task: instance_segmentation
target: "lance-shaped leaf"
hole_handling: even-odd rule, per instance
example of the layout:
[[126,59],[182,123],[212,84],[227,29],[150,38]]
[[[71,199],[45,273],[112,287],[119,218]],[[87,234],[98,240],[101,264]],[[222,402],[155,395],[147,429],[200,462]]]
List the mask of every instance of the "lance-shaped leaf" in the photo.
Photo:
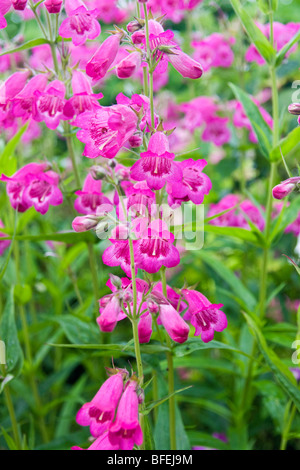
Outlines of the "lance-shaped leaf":
[[275,147],[273,147],[270,153],[270,160],[274,162],[279,161],[281,158],[281,154],[285,156],[292,151],[296,150],[300,143],[300,127],[297,127],[291,131],[286,137],[280,140],[279,144]]
[[266,61],[270,64],[274,61],[275,57],[275,50],[271,45],[268,40],[256,25],[245,9],[241,5],[240,0],[230,0],[233,8],[235,12],[240,19],[251,41],[256,47],[259,52]]
[[249,94],[248,94],[240,88],[235,85],[231,83],[229,84],[236,98],[242,104],[245,113],[250,121],[254,132],[258,140],[259,145],[264,156],[268,159],[272,148],[272,132],[270,128],[263,118],[261,113],[258,107],[254,102]]

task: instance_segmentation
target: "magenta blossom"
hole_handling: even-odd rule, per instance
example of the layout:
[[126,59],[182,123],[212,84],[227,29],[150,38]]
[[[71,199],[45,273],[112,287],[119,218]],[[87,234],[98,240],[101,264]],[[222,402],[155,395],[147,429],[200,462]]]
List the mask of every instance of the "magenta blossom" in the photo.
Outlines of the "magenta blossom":
[[227,126],[229,118],[224,117],[214,116],[206,122],[206,126],[202,135],[202,140],[212,142],[217,146],[221,146],[229,142],[231,135],[230,131]]
[[109,439],[112,445],[119,445],[120,450],[133,450],[134,445],[141,446],[143,442],[143,435],[139,421],[139,401],[137,393],[137,382],[131,379],[126,385],[125,390],[120,400],[115,420],[109,427]]
[[109,377],[102,385],[97,393],[90,402],[86,403],[81,407],[76,416],[76,422],[82,426],[90,426],[91,434],[95,437],[97,437],[107,430],[109,425],[114,418],[117,407],[123,391],[123,381],[126,376],[123,370],[116,369],[114,374]]
[[135,252],[135,262],[140,269],[143,269],[149,273],[154,273],[159,271],[162,266],[169,268],[176,266],[180,263],[180,255],[178,249],[173,245],[174,239],[174,235],[168,231],[165,223],[160,220],[153,220],[150,224],[145,232],[142,236],[142,238],[136,241]]
[[75,70],[72,74],[72,85],[73,95],[66,103],[64,107],[64,115],[70,119],[83,113],[87,111],[94,111],[101,107],[98,101],[99,100],[104,97],[102,93],[97,94],[93,94],[92,88],[90,83],[86,75],[79,71]]
[[214,339],[214,331],[221,332],[227,327],[227,319],[225,314],[219,309],[224,305],[220,304],[211,304],[209,300],[204,295],[197,291],[193,290],[183,289],[182,291],[185,300],[188,304],[188,310],[184,317],[187,320],[196,328],[195,336],[201,335],[201,339],[206,343]]
[[119,49],[120,43],[122,36],[121,34],[113,34],[106,39],[101,45],[87,64],[86,67],[86,72],[88,76],[92,77],[95,82],[103,78],[114,61],[117,55]]
[[62,0],[45,0],[44,4],[49,13],[53,14],[57,14],[60,12],[62,4]]
[[29,207],[34,206],[35,209],[42,214],[45,214],[48,210],[50,205],[56,206],[61,204],[63,201],[62,193],[58,187],[59,175],[49,169],[49,163],[31,163],[18,170],[13,176],[9,177],[2,174],[0,180],[8,183],[6,188],[12,207],[20,212],[26,211]]
[[203,73],[203,69],[200,63],[193,59],[188,55],[181,50],[182,49],[177,48],[174,52],[174,54],[168,54],[168,60],[173,66],[183,77],[193,79],[197,79],[201,77]]
[[156,132],[150,139],[147,151],[140,154],[140,159],[131,167],[131,176],[133,180],[140,181],[146,180],[147,183],[150,189],[158,190],[163,188],[166,182],[173,183],[180,181],[182,177],[182,172],[180,166],[174,162],[175,155],[169,152],[169,144],[167,136],[162,132]]
[[133,52],[119,62],[116,68],[116,73],[118,77],[118,78],[123,79],[131,77],[140,66],[141,64],[141,56],[140,52]]
[[21,11],[25,10],[27,4],[27,0],[11,0],[12,5],[15,10]]
[[0,121],[4,120],[7,115],[7,113],[10,109],[12,105],[13,100],[16,96],[24,87],[26,83],[28,77],[30,73],[27,71],[23,72],[16,72],[11,75],[7,80],[0,85]]
[[75,192],[76,195],[78,196],[74,203],[75,210],[82,214],[97,214],[97,208],[103,204],[111,205],[109,198],[105,197],[101,190],[102,185],[102,181],[93,179],[89,173],[86,178],[82,189]]
[[138,335],[140,344],[144,343],[148,343],[150,340],[152,333],[152,317],[151,313],[147,312],[146,312],[140,317],[138,325]]
[[195,48],[195,52],[193,56],[198,62],[200,62],[204,69],[204,71],[208,71],[211,67],[221,67],[226,68],[231,67],[234,59],[234,55],[231,46],[235,42],[235,38],[225,38],[222,34],[218,33],[213,33],[213,34],[204,38],[200,40],[196,39],[192,41],[191,45]]
[[36,100],[36,105],[37,111],[34,119],[39,122],[44,121],[46,125],[49,129],[55,130],[58,126],[62,118],[64,120],[69,119],[63,114],[65,103],[66,103],[65,96],[65,86],[63,82],[58,80],[55,80],[49,83],[43,92],[37,91],[35,92]]
[[6,20],[4,16],[10,9],[12,4],[11,1],[11,0],[1,0],[0,5],[0,29],[6,28],[7,24]]
[[192,158],[178,163],[182,171],[182,180],[179,182],[167,184],[166,190],[170,197],[169,202],[171,206],[174,199],[178,202],[181,201],[191,200],[195,204],[202,204],[205,194],[208,194],[212,186],[211,182],[208,176],[202,172],[207,163],[206,161],[202,159],[194,161]]
[[105,332],[109,332],[113,331],[117,323],[118,319],[121,309],[120,304],[120,300],[115,296],[110,297],[112,298],[107,298],[108,301],[105,307],[102,309],[101,314],[97,319],[97,322],[101,331]]
[[[128,240],[122,240],[110,239],[112,245],[105,249],[102,256],[103,263],[111,267],[120,266],[126,274],[127,276],[131,277],[131,268],[130,253],[129,244]],[[133,241],[134,248],[137,242]]]
[[47,85],[48,80],[47,75],[43,74],[38,74],[29,80],[29,81],[21,91],[15,97],[13,101],[13,112],[16,117],[22,117],[24,121],[28,120],[32,116],[35,118],[37,114],[36,103],[37,98],[36,96],[36,92],[43,92]]
[[185,342],[188,338],[189,332],[189,326],[175,309],[169,302],[159,304],[159,319],[162,324],[171,338],[176,342],[181,343]]
[[59,29],[59,34],[64,38],[72,38],[72,42],[77,46],[84,44],[87,39],[95,39],[101,32],[100,23],[96,20],[99,13],[98,9],[89,11],[81,0],[66,0],[66,9],[69,9],[68,17],[62,23]]
[[89,158],[94,158],[101,156],[108,158],[114,158],[118,152],[136,130],[137,122],[137,116],[129,107],[122,105],[114,105],[110,107],[103,107],[93,112],[88,111],[77,116],[73,124],[81,128],[77,133],[77,138],[82,142],[86,144],[83,154]]

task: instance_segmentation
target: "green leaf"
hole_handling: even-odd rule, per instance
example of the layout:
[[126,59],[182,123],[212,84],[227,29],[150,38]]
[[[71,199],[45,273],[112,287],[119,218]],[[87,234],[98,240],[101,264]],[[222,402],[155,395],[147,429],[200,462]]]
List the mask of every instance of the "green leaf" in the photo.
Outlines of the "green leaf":
[[248,355],[237,349],[224,343],[217,341],[210,341],[209,343],[205,343],[198,337],[193,338],[189,338],[185,343],[181,344],[176,344],[173,349],[175,357],[182,357],[190,354],[197,350],[214,349],[224,349],[240,353],[240,354],[248,356]]
[[36,38],[38,39],[31,40],[23,44],[22,45],[10,50],[7,50],[1,53],[0,56],[1,57],[5,55],[11,54],[36,47],[44,44],[50,44],[50,41],[44,38]]
[[293,201],[290,202],[289,206],[286,206],[282,208],[282,213],[280,214],[281,218],[280,223],[275,223],[275,225],[270,237],[270,240],[273,241],[276,236],[284,231],[285,228],[293,222],[294,222],[297,217],[297,215],[300,211],[300,197],[296,197]]
[[262,152],[265,157],[269,160],[269,156],[272,146],[272,133],[270,128],[263,118],[261,113],[256,105],[251,98],[251,96],[244,91],[242,89],[231,83],[229,85],[233,92],[237,100],[240,101],[244,109],[245,114],[246,114],[250,121],[256,136]]
[[[77,243],[85,241],[85,242],[98,243],[99,239],[90,232],[84,232],[80,233],[69,231],[67,232],[55,233],[35,235],[16,235],[15,239],[22,241],[30,241],[34,242],[43,241],[60,241],[69,244]],[[10,239],[14,238],[11,235],[6,237],[0,237],[0,240]]]
[[239,239],[243,241],[246,241],[255,245],[261,245],[262,242],[261,242],[256,234],[250,230],[248,230],[236,227],[227,227],[208,224],[204,226],[204,228],[205,232],[209,232],[230,237]]
[[74,316],[70,315],[64,315],[58,318],[53,318],[53,321],[57,322],[61,327],[66,335],[68,339],[71,343],[81,343],[86,344],[97,343],[100,338],[99,330],[96,325],[90,322],[85,322],[78,318]]
[[181,389],[177,390],[170,394],[154,402],[148,404],[148,405],[143,412],[144,415],[146,415],[150,413],[150,411],[159,406],[170,399],[171,397],[184,391],[192,387],[193,386],[189,386]]
[[219,260],[215,257],[208,253],[203,250],[199,250],[196,254],[198,256],[218,274],[231,288],[236,295],[242,302],[247,310],[254,311],[256,307],[256,300],[252,293],[247,289],[236,275]]
[[19,374],[23,366],[24,358],[22,349],[19,342],[17,329],[15,321],[14,294],[14,287],[12,287],[9,293],[5,307],[3,312],[2,319],[0,327],[0,338],[4,341],[6,349],[6,371],[16,376]]
[[16,162],[14,158],[12,164],[11,158],[14,154],[16,148],[27,129],[29,124],[29,121],[23,125],[18,131],[9,141],[6,145],[0,157],[0,173],[4,173],[6,176],[10,176],[15,172],[16,166]]
[[[169,408],[168,403],[164,402],[158,409],[157,419],[154,431],[154,436],[155,446],[156,450],[165,450],[170,449],[170,445],[169,418]],[[176,438],[177,450],[190,450],[191,447],[189,441],[188,437],[185,430],[180,411],[177,405],[176,406],[175,416],[176,422]],[[164,380],[160,374],[158,376],[158,382],[159,396],[162,397],[166,395],[168,391]]]
[[256,25],[245,9],[241,5],[240,0],[230,0],[232,6],[235,12],[240,19],[251,41],[256,47],[259,52],[266,61],[270,64],[274,61],[276,54],[274,49],[268,40],[265,36]]
[[270,155],[270,160],[274,162],[279,161],[281,158],[281,153],[285,156],[290,152],[294,150],[299,146],[300,142],[300,126],[298,126],[289,133],[285,138],[281,139],[278,145],[271,150]]
[[293,375],[290,371],[288,367],[283,363],[273,350],[269,348],[263,334],[257,325],[250,316],[244,313],[247,322],[250,329],[253,333],[257,341],[260,351],[278,383],[294,403],[298,410],[300,411],[300,391],[296,385],[296,381]]

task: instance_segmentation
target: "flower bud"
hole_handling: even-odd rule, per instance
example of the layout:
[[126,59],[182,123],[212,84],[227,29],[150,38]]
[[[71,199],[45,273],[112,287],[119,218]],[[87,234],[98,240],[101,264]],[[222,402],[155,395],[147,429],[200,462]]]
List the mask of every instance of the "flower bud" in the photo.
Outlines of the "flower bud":
[[21,11],[25,9],[27,4],[27,0],[12,0],[12,4],[14,9],[20,11]]
[[278,185],[273,188],[272,193],[274,198],[277,199],[281,200],[292,192],[300,182],[300,177],[294,177],[286,180],[282,182]]
[[142,146],[143,142],[143,138],[141,133],[137,133],[130,137],[130,138],[128,142],[132,148],[136,148]]
[[129,23],[128,24],[126,28],[129,33],[133,33],[140,30],[143,26],[140,21],[134,20],[136,21],[132,21]]
[[62,0],[46,0],[44,4],[46,8],[50,14],[57,14],[60,12],[62,4]]
[[294,103],[290,105],[289,104],[288,111],[289,113],[293,115],[300,115],[300,103]]
[[75,232],[83,232],[87,231],[96,227],[100,219],[96,216],[91,215],[87,215],[85,216],[79,216],[74,219],[72,223],[72,226]]

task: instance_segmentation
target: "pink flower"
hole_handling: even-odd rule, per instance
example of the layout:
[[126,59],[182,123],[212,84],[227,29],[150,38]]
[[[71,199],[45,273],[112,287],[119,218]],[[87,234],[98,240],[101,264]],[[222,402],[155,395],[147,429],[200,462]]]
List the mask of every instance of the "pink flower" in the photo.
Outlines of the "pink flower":
[[169,152],[169,146],[168,139],[163,132],[156,132],[150,139],[147,152],[141,153],[140,158],[131,168],[131,176],[133,180],[140,181],[146,180],[150,189],[158,190],[163,188],[166,182],[174,182],[179,181],[182,177],[182,171],[177,163],[173,162],[175,155]]
[[82,142],[86,144],[83,154],[89,158],[94,158],[101,156],[108,158],[114,158],[118,152],[136,130],[137,122],[137,116],[129,107],[122,105],[114,105],[110,107],[103,107],[93,112],[88,111],[79,115],[75,120],[73,124],[83,129],[77,132],[77,138]]
[[[130,255],[129,244],[128,240],[123,240],[109,239],[112,245],[105,249],[102,256],[103,263],[111,267],[120,266],[126,274],[127,276],[131,277],[131,266]],[[134,248],[137,241],[133,241]]]
[[10,9],[12,4],[11,1],[11,0],[2,0],[0,3],[0,29],[6,28],[7,24],[6,20],[4,16]]
[[135,262],[140,269],[143,269],[149,273],[154,273],[159,271],[162,266],[169,268],[176,266],[180,263],[180,257],[178,249],[173,245],[174,239],[174,235],[168,231],[165,223],[160,220],[153,220],[148,227],[142,238],[136,241],[135,252]]
[[147,184],[144,180],[143,182],[137,183],[129,187],[126,191],[126,196],[128,196],[127,205],[127,209],[132,211],[130,213],[137,213],[143,216],[151,215],[155,213],[156,206],[155,205],[155,193],[149,189]]
[[0,121],[5,119],[11,107],[13,100],[16,96],[24,87],[26,83],[28,77],[30,73],[27,71],[23,72],[16,72],[11,75],[5,82],[0,85]]
[[26,8],[27,2],[27,0],[11,0],[12,2],[13,8],[16,10],[22,11]]
[[29,207],[34,206],[35,209],[42,214],[45,214],[48,210],[50,205],[56,206],[61,204],[63,201],[62,193],[58,187],[59,175],[50,170],[46,171],[49,167],[48,163],[31,163],[26,165],[15,173],[12,177],[8,177],[2,174],[0,180],[8,183],[6,188],[12,207],[20,212],[26,211]]
[[185,342],[188,338],[189,332],[189,326],[171,304],[166,301],[166,302],[159,304],[159,319],[163,325],[170,337],[176,342],[181,343]]
[[88,174],[83,185],[83,189],[75,192],[78,196],[74,203],[75,210],[82,214],[97,214],[97,208],[103,204],[111,205],[109,198],[105,197],[101,190],[102,185],[102,181],[93,179],[91,175]]
[[146,312],[140,317],[138,325],[138,335],[140,344],[144,343],[148,343],[150,340],[152,333],[152,317],[150,313]]
[[57,128],[59,124],[61,119],[65,120],[68,119],[63,113],[66,100],[65,99],[65,87],[64,83],[58,80],[55,80],[49,83],[43,92],[37,91],[35,92],[36,100],[36,105],[37,111],[34,119],[39,122],[44,121],[47,127],[53,130]]
[[231,135],[230,131],[226,126],[230,118],[223,118],[218,116],[214,116],[206,122],[206,126],[202,135],[202,140],[212,142],[217,146],[221,146],[228,142],[229,142]]
[[92,77],[95,82],[103,78],[114,61],[117,55],[119,49],[120,43],[122,36],[119,34],[113,34],[104,41],[90,60],[86,66],[86,72],[88,76]]
[[140,424],[139,423],[139,412],[138,414],[139,402],[137,392],[137,382],[130,380],[126,385],[125,390],[120,400],[115,420],[109,427],[109,439],[112,445],[119,445],[120,450],[133,450],[134,445],[141,446],[143,442],[143,436]]
[[226,315],[218,308],[222,307],[222,304],[211,304],[205,296],[199,292],[194,290],[183,289],[182,292],[188,304],[188,311],[185,315],[184,318],[191,322],[191,323],[196,329],[195,336],[201,335],[201,339],[206,343],[212,340],[214,336],[214,331],[221,332],[227,327],[227,320]]
[[195,53],[193,56],[196,60],[202,64],[204,71],[208,71],[212,67],[220,67],[227,68],[231,66],[234,59],[234,55],[230,46],[235,42],[234,38],[226,39],[222,34],[218,33],[214,33],[201,40],[194,39],[191,44],[195,49]]
[[206,166],[207,162],[202,159],[194,161],[192,158],[178,163],[182,171],[182,180],[179,182],[167,184],[166,190],[170,197],[169,199],[169,203],[176,199],[176,202],[190,200],[195,204],[202,204],[205,194],[208,194],[212,186],[210,179],[206,174],[202,173],[202,169]]
[[[87,39],[94,39],[100,35],[101,31],[100,25],[97,19],[99,12],[97,9],[89,11],[84,4],[84,3],[78,0],[75,2],[71,0],[66,0],[69,4],[69,17],[64,20],[61,25],[59,29],[59,34],[64,38],[72,38],[72,41],[76,47],[85,43]],[[74,3],[76,3],[79,5],[74,10]]]
[[293,178],[289,178],[273,188],[272,193],[274,198],[279,200],[284,198],[292,192],[297,186],[300,182],[300,177],[291,177]]
[[116,410],[123,391],[124,370],[117,371],[107,379],[102,385],[97,393],[90,402],[86,403],[81,407],[76,416],[76,422],[82,426],[90,426],[90,431],[93,436],[97,437],[107,430],[115,415]]
[[118,77],[118,78],[123,79],[131,77],[140,66],[141,64],[141,53],[139,52],[133,52],[119,62],[116,68],[116,73]]
[[47,85],[48,79],[45,74],[38,74],[29,80],[29,81],[22,90],[15,97],[13,101],[13,112],[16,117],[22,117],[24,121],[28,120],[32,116],[36,116],[37,112],[36,107],[36,92],[43,92]]
[[297,238],[300,234],[300,211],[297,216],[295,221],[288,225],[285,230],[285,233],[293,233]]
[[[11,242],[10,240],[0,240],[0,255],[1,257],[6,249],[7,249]],[[7,234],[0,232],[0,237],[7,237]],[[4,228],[4,225],[1,219],[0,220],[0,228]]]
[[62,0],[45,0],[44,4],[49,13],[53,14],[57,14],[60,12],[62,4]]
[[193,59],[188,55],[184,53],[181,49],[177,48],[174,52],[174,54],[168,54],[168,60],[173,66],[183,77],[193,79],[197,79],[201,77],[203,73],[203,69],[200,63]]
[[105,332],[109,332],[113,331],[117,323],[119,315],[121,310],[120,303],[119,299],[115,296],[111,296],[113,297],[108,301],[106,305],[102,311],[100,316],[97,318],[97,322],[99,326],[101,331]]
[[92,88],[89,81],[86,76],[86,75],[79,71],[74,70],[72,74],[72,89],[74,94],[66,103],[63,111],[65,116],[71,119],[71,118],[87,111],[94,111],[100,108],[99,99],[104,98],[102,93],[97,94],[93,94]]
[[72,225],[73,228],[75,232],[83,232],[96,228],[99,222],[99,217],[98,217],[94,215],[87,215],[85,216],[77,217],[73,220]]

